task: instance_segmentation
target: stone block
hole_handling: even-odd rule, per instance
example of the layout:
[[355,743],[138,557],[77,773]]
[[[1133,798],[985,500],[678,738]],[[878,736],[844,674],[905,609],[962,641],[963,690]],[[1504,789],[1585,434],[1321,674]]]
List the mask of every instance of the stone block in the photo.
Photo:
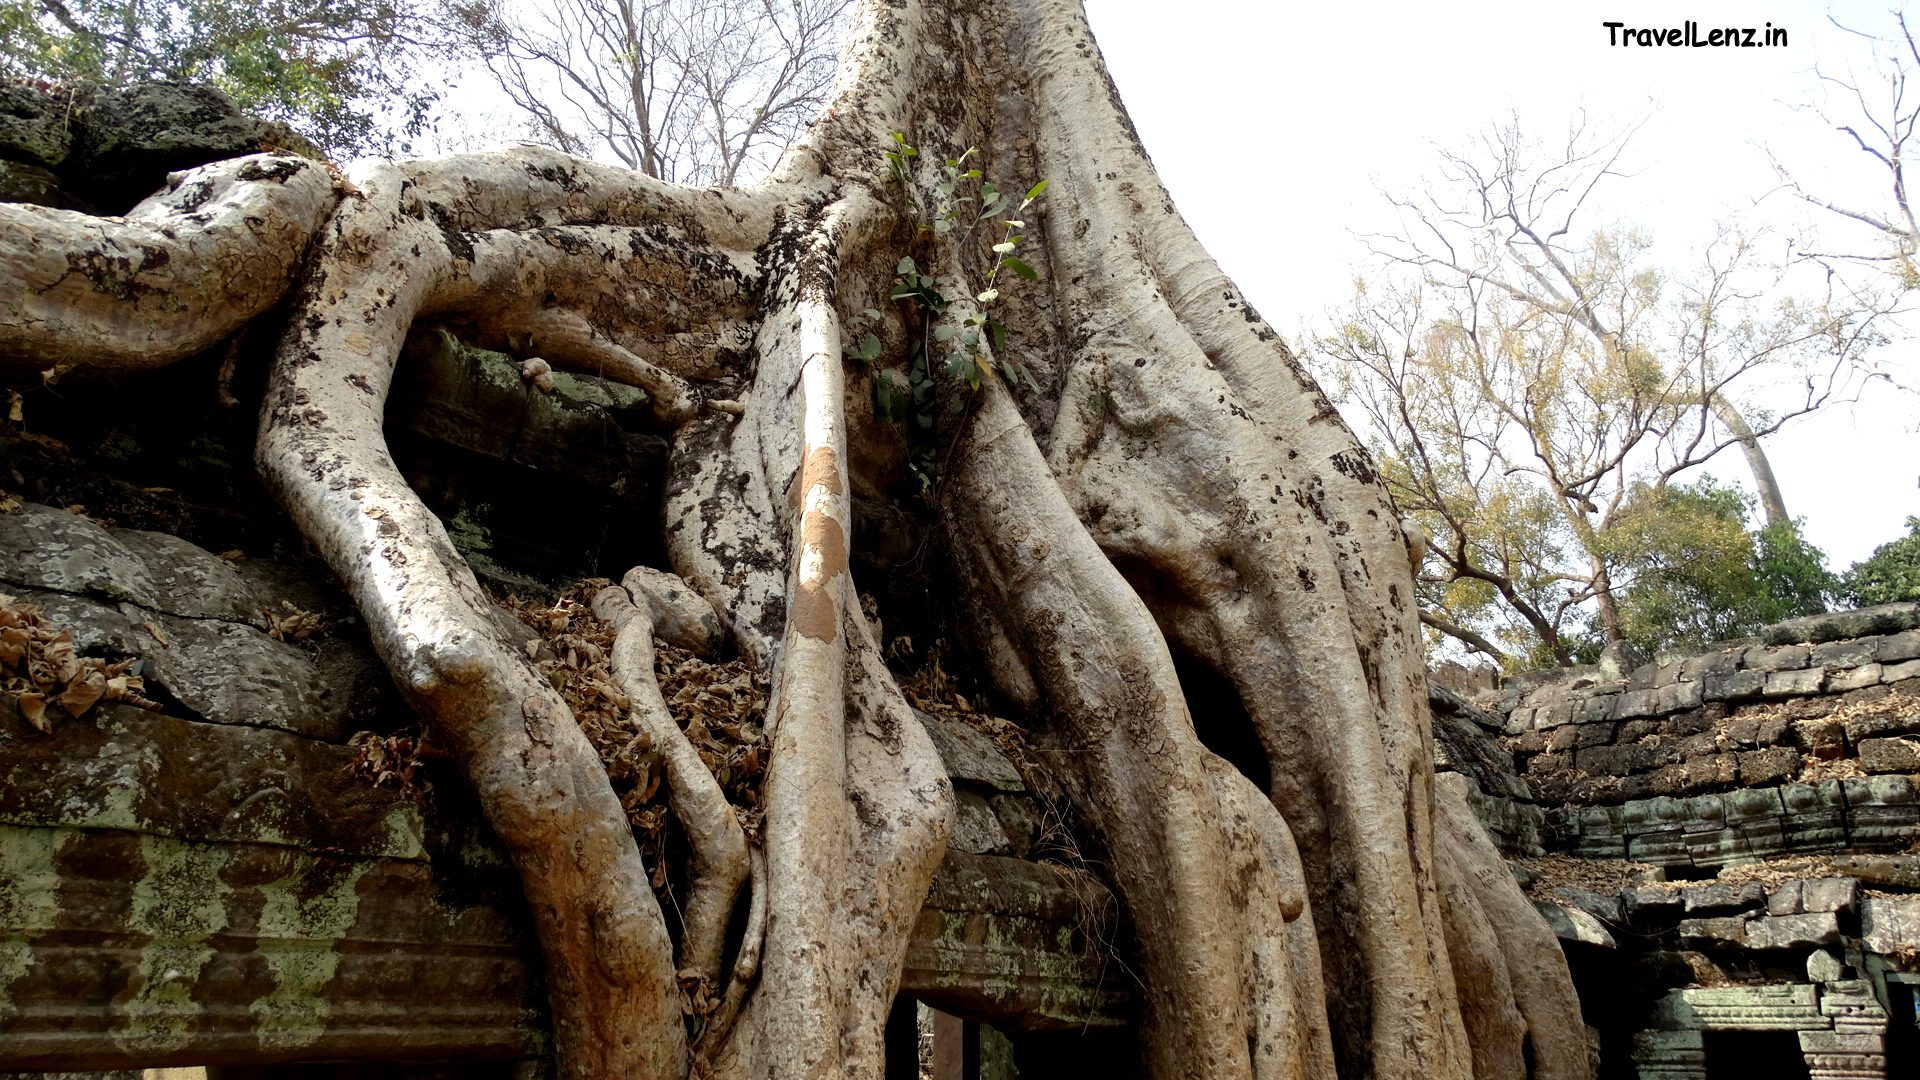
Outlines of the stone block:
[[1005,854],[1010,850],[1008,835],[993,810],[986,796],[976,791],[963,789],[955,791],[956,805],[955,826],[948,845],[954,849],[972,854],[984,855]]
[[1763,916],[1750,920],[1746,927],[1746,939],[1749,949],[1800,949],[1836,945],[1840,943],[1840,931],[1837,915],[1831,911],[1778,916]]
[[1594,859],[1624,859],[1628,857],[1629,840],[1625,837],[1614,835],[1589,835],[1581,834],[1573,837],[1570,844],[1566,845],[1569,853],[1581,858]]
[[1827,642],[1813,646],[1810,651],[1810,665],[1850,668],[1872,663],[1877,659],[1876,649],[1877,641],[1870,638]]
[[1882,682],[1891,684],[1920,677],[1920,660],[1911,660],[1899,663],[1883,664]]
[[1805,912],[1851,912],[1857,904],[1860,884],[1856,879],[1848,877],[1828,877],[1806,880],[1802,883],[1801,896],[1801,910]]
[[1776,916],[1798,914],[1802,911],[1802,897],[1804,881],[1800,879],[1791,879],[1768,890],[1766,900],[1766,910],[1768,914]]
[[1618,896],[1599,893],[1571,886],[1561,886],[1553,889],[1554,896],[1562,905],[1580,910],[1603,922],[1618,925],[1625,923],[1623,899]]
[[1709,884],[1686,887],[1682,891],[1685,912],[1690,916],[1731,915],[1761,909],[1766,901],[1764,887],[1758,882],[1732,883],[1714,882]]
[[1757,671],[1741,671],[1730,675],[1718,677],[1709,677],[1704,680],[1704,698],[1714,701],[1743,699],[1759,696],[1765,685],[1765,673]]
[[[1745,650],[1739,649],[1721,649],[1691,657],[1681,662],[1680,678],[1691,680],[1703,680],[1709,677],[1730,675],[1738,670],[1740,659]],[[1916,651],[1915,655],[1920,655],[1920,651]]]
[[1756,743],[1763,746],[1773,746],[1788,743],[1794,719],[1783,711],[1773,711],[1759,718],[1756,730]]
[[1616,732],[1616,742],[1623,744],[1636,743],[1650,736],[1657,737],[1665,733],[1665,726],[1660,719],[1642,717],[1620,722]]
[[1861,767],[1870,773],[1910,773],[1920,769],[1920,742],[1902,738],[1867,738],[1858,743],[1858,755]]
[[1861,666],[1842,671],[1836,671],[1829,677],[1828,686],[1829,691],[1851,691],[1877,685],[1883,680],[1883,666],[1878,663],[1869,663]]
[[1852,714],[1845,719],[1844,726],[1847,737],[1856,744],[1868,738],[1920,733],[1920,712],[1904,715],[1908,711],[1898,708],[1851,710]]
[[1679,736],[1711,732],[1728,714],[1727,705],[1715,702],[1707,704],[1700,708],[1672,715],[1666,719],[1666,730],[1670,735]]
[[1726,819],[1729,824],[1743,824],[1759,822],[1778,822],[1785,812],[1780,792],[1777,788],[1747,788],[1724,793],[1721,797],[1725,809]]
[[1870,983],[1863,979],[1837,979],[1828,984],[1820,999],[1821,1012],[1830,1018],[1836,1031],[1875,1034],[1885,1032],[1887,1017],[1876,996]]
[[1800,762],[1800,753],[1791,747],[1769,747],[1764,749],[1742,752],[1737,755],[1739,783],[1750,787],[1777,785],[1790,779],[1798,769]]
[[1537,754],[1545,750],[1549,733],[1531,730],[1527,730],[1519,734],[1501,739],[1500,744],[1503,749],[1512,754],[1523,755]]
[[1656,1006],[1655,1016],[1682,1019],[1694,1026],[1716,1030],[1802,1030],[1827,1028],[1828,1021],[1818,1010],[1817,988],[1810,984],[1777,984],[1756,986],[1691,988],[1673,991]]
[[1777,670],[1768,673],[1761,693],[1767,697],[1785,697],[1815,695],[1821,692],[1825,677],[1825,669],[1815,667],[1802,670]]
[[1662,713],[1670,713],[1700,707],[1704,700],[1704,683],[1697,681],[1686,681],[1663,685],[1656,690],[1655,711]]
[[1784,645],[1749,649],[1743,656],[1742,665],[1744,669],[1771,673],[1804,668],[1809,664],[1810,651],[1805,645]]
[[1713,869],[1759,861],[1784,850],[1784,834],[1778,826],[1755,826],[1689,833],[1685,835],[1690,861],[1698,869]]
[[1629,748],[1610,746],[1593,746],[1575,751],[1574,758],[1576,770],[1592,776],[1621,776],[1631,772],[1631,753]]
[[1865,806],[1910,806],[1920,802],[1920,791],[1916,790],[1915,777],[1887,775],[1850,778],[1842,781],[1844,796],[1850,808]]
[[1733,716],[1718,726],[1718,732],[1723,738],[1741,746],[1751,747],[1756,744],[1759,717],[1751,715]]
[[1846,805],[1840,782],[1836,780],[1813,784],[1793,784],[1784,786],[1780,791],[1786,812],[1783,824],[1786,850],[1797,852],[1841,851],[1847,844]]
[[1591,697],[1576,703],[1574,710],[1574,719],[1576,723],[1583,725],[1603,724],[1613,719],[1617,701],[1617,695],[1610,694]]
[[1573,767],[1573,755],[1565,753],[1543,753],[1532,757],[1526,762],[1526,771],[1529,777],[1549,777],[1571,771]]
[[1682,946],[1690,948],[1747,948],[1746,920],[1735,916],[1724,917],[1686,918],[1679,923],[1678,932]]
[[1017,769],[987,735],[965,723],[950,717],[916,711],[916,715],[932,740],[951,778],[957,781],[975,783],[1001,791],[1017,793],[1026,789]]
[[1862,886],[1920,892],[1920,855],[1902,854],[1867,854],[1839,856],[1832,860],[1835,870],[1859,881]]
[[1885,1080],[1888,1076],[1886,1061],[1884,1033],[1867,1031],[1836,1031],[1802,1031],[1799,1036],[1806,1073],[1812,1080]]
[[1655,715],[1660,711],[1657,707],[1658,701],[1658,691],[1653,689],[1640,689],[1624,692],[1618,696],[1614,712],[1616,718],[1625,719]]
[[1665,923],[1679,918],[1684,911],[1684,896],[1680,890],[1651,886],[1634,886],[1625,890],[1621,896],[1625,917],[1629,922],[1642,924],[1653,923]]
[[1643,1031],[1634,1033],[1631,1054],[1637,1076],[1642,1080],[1703,1080],[1707,1076],[1703,1033],[1697,1029],[1676,1031]]
[[1887,955],[1920,949],[1920,896],[1869,896],[1861,902],[1861,936],[1863,945],[1868,952]]
[[1908,602],[1822,613],[1783,621],[1763,629],[1760,636],[1769,644],[1792,642],[1823,642],[1893,633],[1920,626],[1920,604]]
[[1841,979],[1844,975],[1846,970],[1844,963],[1831,950],[1821,949],[1810,953],[1805,967],[1810,981],[1817,983],[1826,983]]
[[1901,633],[1881,637],[1875,640],[1875,658],[1884,663],[1920,658],[1920,630],[1909,630]]
[[1579,729],[1578,725],[1563,725],[1541,733],[1545,736],[1545,751],[1549,753],[1562,754],[1571,752],[1578,746]]
[[1718,830],[1725,827],[1725,806],[1720,794],[1705,794],[1688,798],[1686,802],[1688,814],[1685,828],[1691,832]]
[[1643,862],[1658,866],[1691,866],[1692,859],[1686,835],[1682,830],[1670,830],[1626,837],[1625,857],[1633,861]]

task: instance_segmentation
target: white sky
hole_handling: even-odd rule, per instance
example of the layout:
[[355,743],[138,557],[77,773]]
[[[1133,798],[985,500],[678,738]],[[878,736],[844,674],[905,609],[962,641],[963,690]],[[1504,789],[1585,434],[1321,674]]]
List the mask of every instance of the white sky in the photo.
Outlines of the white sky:
[[[1799,169],[1808,184],[1885,206],[1870,160],[1796,104],[1814,100],[1816,62],[1829,71],[1871,63],[1860,41],[1826,22],[1830,10],[1847,24],[1881,33],[1891,28],[1885,4],[1696,0],[1684,5],[1609,0],[1605,4],[1521,2],[1455,4],[1255,4],[1237,0],[1088,0],[1096,36],[1144,141],[1185,218],[1265,317],[1290,338],[1350,295],[1353,274],[1368,267],[1368,254],[1353,234],[1394,228],[1381,189],[1409,192],[1432,166],[1435,147],[1460,147],[1495,119],[1516,111],[1525,130],[1561,133],[1577,108],[1610,129],[1654,109],[1624,163],[1635,175],[1601,192],[1601,215],[1650,229],[1658,261],[1679,266],[1721,219],[1789,227],[1818,218],[1780,194],[1758,201],[1777,185],[1760,144]],[[1904,518],[1920,513],[1920,398],[1879,390],[1853,405],[1795,422],[1766,443],[1788,505],[1838,571],[1904,531]],[[1785,27],[1790,45],[1771,49],[1624,49],[1608,46],[1603,20],[1663,27],[1684,18],[1712,26]],[[1881,360],[1905,365],[1909,385],[1920,380],[1920,341],[1907,341]],[[1739,459],[1725,456],[1709,467],[1722,481],[1743,479]],[[1835,228],[1829,241],[1862,239]]]

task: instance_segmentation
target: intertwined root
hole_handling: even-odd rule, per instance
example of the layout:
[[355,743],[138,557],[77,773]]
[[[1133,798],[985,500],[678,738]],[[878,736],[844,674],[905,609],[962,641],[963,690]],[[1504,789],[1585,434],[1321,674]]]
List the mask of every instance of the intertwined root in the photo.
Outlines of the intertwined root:
[[332,212],[337,198],[333,179],[320,164],[288,154],[261,154],[211,164],[171,176],[167,187],[119,218],[99,218],[76,212],[0,201],[0,372],[117,373],[157,368],[202,351],[226,339],[278,302],[296,276],[309,241]]
[[719,783],[668,711],[654,676],[654,637],[656,621],[672,617],[666,610],[656,616],[643,591],[637,599],[626,587],[610,586],[593,597],[593,613],[616,628],[611,663],[616,679],[629,700],[631,716],[663,758],[671,806],[692,850],[690,893],[684,912],[684,927],[680,948],[680,975],[719,988],[726,933],[738,893],[751,874],[746,837]]

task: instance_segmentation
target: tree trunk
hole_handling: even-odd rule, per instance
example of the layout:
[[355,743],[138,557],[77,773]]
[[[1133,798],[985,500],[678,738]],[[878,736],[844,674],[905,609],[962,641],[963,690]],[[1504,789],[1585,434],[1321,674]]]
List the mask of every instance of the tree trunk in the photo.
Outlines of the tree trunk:
[[1780,488],[1771,468],[1769,460],[1755,435],[1736,406],[1716,392],[1709,396],[1709,404],[1715,416],[1739,443],[1753,478],[1757,494],[1768,527],[1791,523]]
[[[872,414],[875,371],[843,360],[843,327],[854,312],[882,309],[874,368],[902,374],[924,326],[887,292],[907,255],[955,299],[938,323],[961,331],[999,256],[960,230],[938,236],[902,206],[940,206],[938,162],[977,146],[990,177],[1052,180],[1024,227],[1038,281],[1002,280],[991,314],[1012,329],[1001,356],[982,344],[982,386],[940,376],[933,526],[967,644],[1003,702],[1030,719],[1132,921],[1143,967],[1143,1055],[1154,1077],[1584,1077],[1587,1050],[1563,959],[1460,799],[1436,796],[1417,612],[1403,539],[1371,461],[1290,353],[1201,249],[1168,199],[1120,106],[1076,0],[896,0],[865,7],[837,101],[767,184],[747,191],[686,189],[539,149],[370,168],[319,231],[268,388],[258,455],[269,485],[351,591],[399,685],[464,770],[520,870],[545,955],[561,1069],[573,1076],[880,1077],[883,1031],[912,923],[951,828],[952,794],[936,753],[887,669],[851,581],[852,495],[901,499],[910,491],[905,434]],[[644,387],[673,442],[665,520],[672,568],[714,607],[742,653],[773,673],[764,849],[755,853],[748,940],[732,940],[728,1016],[690,1041],[681,1020],[675,951],[617,799],[565,705],[494,624],[488,599],[386,453],[381,412],[404,336],[420,318]],[[1217,674],[1238,700],[1211,703],[1199,731],[1244,727],[1267,760],[1243,773],[1202,741],[1175,654]],[[884,166],[893,131],[921,150],[911,199]],[[1029,374],[1015,388],[994,375],[1012,361]]]

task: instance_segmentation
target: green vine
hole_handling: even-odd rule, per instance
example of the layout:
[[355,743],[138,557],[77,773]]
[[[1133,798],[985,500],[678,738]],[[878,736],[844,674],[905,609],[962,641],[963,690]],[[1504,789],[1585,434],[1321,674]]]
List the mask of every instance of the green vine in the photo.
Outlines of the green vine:
[[[1022,214],[1047,190],[1045,178],[1032,186],[1016,204],[977,167],[969,165],[978,147],[943,162],[943,178],[935,185],[942,202],[937,215],[919,205],[911,162],[920,155],[901,132],[892,132],[893,146],[884,152],[890,175],[900,186],[902,212],[921,221],[920,231],[961,245],[975,243],[982,225],[999,233],[990,250],[994,258],[982,289],[972,299],[976,311],[955,326],[944,319],[951,302],[909,255],[899,259],[888,299],[908,304],[915,317],[904,387],[892,372],[880,372],[874,381],[874,414],[884,421],[909,423],[912,443],[909,465],[921,482],[923,493],[931,488],[935,471],[934,440],[938,398],[934,352],[939,351],[938,374],[965,384],[970,395],[978,391],[985,377],[997,374],[1013,387],[1030,378],[1020,366],[1002,356],[1009,329],[991,314],[1002,294],[1001,277],[1003,270],[1030,282],[1039,278],[1033,267],[1014,254],[1024,238]],[[849,357],[861,363],[872,363],[881,353],[881,341],[872,328],[880,322],[880,312],[868,307],[851,321],[868,329]],[[949,413],[960,413],[965,401],[953,400],[947,406]]]

